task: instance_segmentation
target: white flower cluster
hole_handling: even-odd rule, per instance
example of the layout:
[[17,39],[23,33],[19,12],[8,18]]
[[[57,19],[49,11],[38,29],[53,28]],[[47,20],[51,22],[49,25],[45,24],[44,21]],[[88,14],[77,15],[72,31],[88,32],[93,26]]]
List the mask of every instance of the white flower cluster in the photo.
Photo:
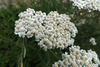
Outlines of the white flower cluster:
[[78,32],[76,27],[75,26],[71,21],[70,23],[70,17],[68,15],[64,14],[60,14],[55,11],[51,11],[47,16],[46,13],[44,13],[40,11],[36,11],[33,9],[28,8],[26,11],[20,13],[19,15],[20,19],[19,20],[15,22],[15,34],[18,35],[20,36],[18,37],[23,37],[23,39],[26,35],[29,39],[30,38],[34,36],[36,41],[38,41],[38,46],[39,44],[41,48],[42,47],[45,50],[55,48],[55,47],[58,48],[63,49],[70,45],[73,45],[74,41],[74,39],[73,39],[76,35],[77,31]]
[[92,9],[93,10],[99,10],[100,12],[100,0],[70,0],[72,1],[74,6],[76,6],[80,9],[85,9],[89,10],[90,13]]
[[92,43],[92,45],[96,45],[97,44],[95,40],[96,39],[92,37],[92,38],[88,41]]
[[98,60],[98,56],[95,51],[89,50],[86,52],[86,51],[82,49],[81,50],[79,46],[72,46],[69,48],[70,52],[69,56],[67,52],[64,53],[66,54],[62,54],[62,56],[63,60],[61,61],[60,59],[59,61],[54,63],[52,66],[53,67],[98,67],[98,66],[100,63],[99,58]]

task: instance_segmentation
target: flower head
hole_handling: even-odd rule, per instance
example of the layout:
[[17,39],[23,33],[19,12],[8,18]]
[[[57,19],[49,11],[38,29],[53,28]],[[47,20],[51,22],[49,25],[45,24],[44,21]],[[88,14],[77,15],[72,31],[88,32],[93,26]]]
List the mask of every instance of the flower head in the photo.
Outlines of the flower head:
[[80,9],[87,9],[90,13],[91,11],[92,10],[99,10],[100,12],[100,0],[70,0],[72,1],[74,6],[76,6]]
[[72,46],[68,49],[70,50],[70,54],[69,55],[66,51],[65,54],[62,54],[62,60],[63,58],[62,62],[60,59],[59,61],[54,63],[52,66],[53,67],[57,67],[55,66],[60,67],[98,67],[98,66],[100,63],[99,58],[98,60],[98,56],[95,51],[89,50],[86,52],[86,51],[82,49],[81,50],[79,46]]
[[21,37],[25,38],[23,37],[27,36],[27,38],[30,38],[34,36],[35,37],[35,41],[37,41],[39,46],[41,47],[45,50],[49,49],[58,48],[63,49],[70,45],[73,45],[74,41],[74,39],[73,39],[76,35],[76,33],[78,33],[77,29],[73,23],[71,22],[70,21],[70,17],[68,15],[64,14],[60,14],[56,11],[51,11],[47,16],[46,13],[40,11],[36,11],[33,9],[28,8],[26,11],[20,13],[19,16],[20,19],[15,22],[15,34],[20,36]]

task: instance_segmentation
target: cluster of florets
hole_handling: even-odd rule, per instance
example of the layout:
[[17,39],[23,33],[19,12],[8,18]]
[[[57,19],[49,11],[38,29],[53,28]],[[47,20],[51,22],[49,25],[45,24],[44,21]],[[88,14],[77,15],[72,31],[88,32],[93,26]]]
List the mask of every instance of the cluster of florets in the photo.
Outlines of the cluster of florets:
[[59,61],[54,63],[52,66],[53,67],[98,67],[98,66],[100,63],[99,58],[98,60],[98,56],[95,51],[89,50],[86,52],[86,51],[82,49],[80,51],[80,47],[78,46],[73,46],[69,48],[70,52],[70,53],[69,55],[66,51],[65,54],[62,54],[62,60],[63,58],[62,62],[60,59]]
[[96,45],[97,44],[95,40],[95,38],[91,37],[93,38],[90,38],[89,42],[93,43],[92,44],[92,45]]
[[85,9],[89,10],[90,13],[92,9],[93,10],[99,10],[100,12],[100,0],[70,0],[72,1],[74,6],[76,6],[80,9]]
[[15,34],[18,35],[20,36],[18,37],[23,37],[23,39],[26,35],[28,39],[29,38],[30,38],[34,36],[36,41],[38,41],[38,46],[39,44],[41,48],[42,47],[45,50],[55,48],[55,47],[58,48],[63,49],[70,45],[73,45],[74,41],[74,39],[73,39],[76,35],[77,31],[78,32],[76,27],[75,26],[71,21],[70,23],[70,17],[68,15],[64,14],[59,14],[59,13],[55,11],[51,11],[47,16],[46,13],[40,11],[36,11],[33,9],[28,8],[26,11],[20,13],[19,15],[20,19],[15,22]]

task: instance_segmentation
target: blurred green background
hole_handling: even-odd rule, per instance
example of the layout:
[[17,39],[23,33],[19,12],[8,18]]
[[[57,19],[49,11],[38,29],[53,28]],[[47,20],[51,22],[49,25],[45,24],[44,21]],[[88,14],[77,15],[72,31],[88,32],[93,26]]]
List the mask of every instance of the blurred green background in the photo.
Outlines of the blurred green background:
[[[89,13],[87,10],[78,10],[78,8],[77,7],[73,7],[71,2],[68,0],[64,3],[63,4],[62,0],[31,0],[24,2],[26,1],[20,0],[15,0],[16,6],[11,3],[10,4],[6,4],[4,0],[2,0],[2,3],[0,3],[0,7],[1,6],[3,5],[4,7],[0,9],[0,67],[17,67],[20,62],[19,63],[20,58],[21,50],[23,43],[23,39],[18,36],[17,37],[14,33],[15,21],[18,20],[18,15],[21,11],[22,12],[28,8],[32,8],[36,10],[36,11],[40,10],[44,12],[49,13],[51,11],[58,11],[60,13],[64,14],[64,13],[70,16],[71,17],[71,21],[76,24],[77,30],[78,28],[78,33],[76,37],[75,38],[75,45],[79,45],[82,49],[88,50],[91,49],[97,52],[97,53],[100,59],[100,12],[98,11],[93,11]],[[62,52],[68,51],[68,48],[64,50],[55,49],[46,51],[42,50],[37,44],[34,40],[34,38],[29,39],[25,38],[26,50],[26,56],[23,61],[23,66],[26,67],[51,67],[53,63],[61,59]],[[93,37],[96,39],[97,44],[98,45],[94,46],[89,42],[89,40],[92,36]]]

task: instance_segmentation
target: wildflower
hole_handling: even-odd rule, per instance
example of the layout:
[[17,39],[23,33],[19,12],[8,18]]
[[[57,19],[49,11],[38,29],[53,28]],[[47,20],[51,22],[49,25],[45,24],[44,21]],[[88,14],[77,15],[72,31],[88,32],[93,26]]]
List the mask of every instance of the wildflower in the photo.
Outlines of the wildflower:
[[92,43],[92,45],[96,45],[97,44],[95,40],[95,38],[92,38],[88,41]]
[[[78,47],[80,46],[72,46],[68,49],[70,50],[70,54],[69,55],[66,51],[65,54],[62,54],[62,60],[63,58],[62,62],[60,59],[58,62],[54,62],[56,63],[51,66],[54,67],[56,65],[58,65],[58,67],[70,67],[68,66],[73,67],[98,67],[98,66],[100,63],[99,58],[98,60],[98,56],[95,51],[89,50],[86,52],[85,50],[77,48]],[[73,56],[73,54],[74,54],[74,55]]]
[[80,9],[85,9],[89,11],[90,13],[92,9],[93,10],[99,10],[100,12],[100,0],[70,0],[72,1],[74,6],[76,6]]
[[16,21],[15,22],[15,34],[21,36],[19,37],[23,37],[23,39],[26,35],[27,38],[32,38],[33,36],[35,37],[35,41],[37,41],[41,48],[42,48],[46,51],[48,49],[60,48],[61,49],[67,48],[69,45],[73,45],[74,41],[74,37],[77,35],[75,34],[79,32],[78,31],[74,24],[71,22],[70,21],[70,17],[68,15],[64,14],[60,14],[56,11],[51,11],[47,16],[45,12],[40,11],[36,11],[33,9],[28,8],[27,10],[26,8],[26,11],[20,13],[19,16],[20,19]]

